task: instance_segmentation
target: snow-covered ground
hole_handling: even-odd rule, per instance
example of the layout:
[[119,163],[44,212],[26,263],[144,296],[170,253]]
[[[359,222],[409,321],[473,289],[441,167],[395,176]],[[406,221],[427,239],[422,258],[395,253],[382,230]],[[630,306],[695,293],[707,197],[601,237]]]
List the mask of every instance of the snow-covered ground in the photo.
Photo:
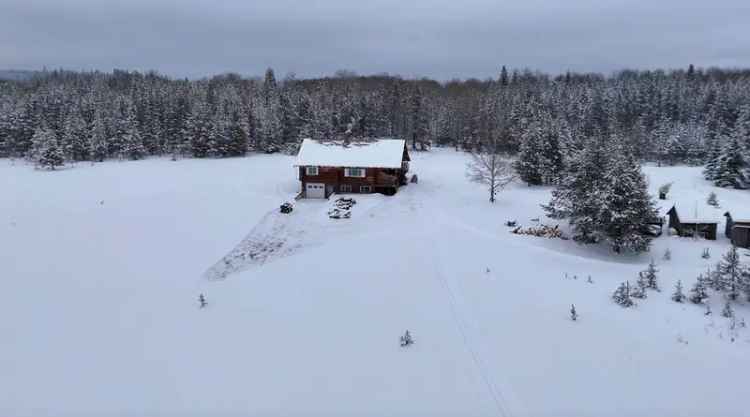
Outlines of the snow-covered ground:
[[[298,191],[292,157],[273,155],[224,160],[153,160],[82,165],[58,172],[42,172],[0,159],[0,275],[2,283],[0,310],[0,415],[5,416],[352,416],[460,415],[465,416],[746,416],[750,354],[750,329],[729,330],[729,322],[718,314],[723,303],[719,294],[710,299],[714,314],[706,318],[703,307],[670,302],[673,284],[681,278],[687,292],[698,274],[716,262],[729,245],[723,234],[723,211],[750,212],[750,193],[715,188],[701,179],[699,167],[645,168],[654,191],[664,182],[675,181],[670,194],[681,212],[719,219],[720,239],[715,242],[663,236],[655,240],[651,254],[615,257],[603,249],[564,241],[514,235],[502,224],[509,219],[529,227],[537,217],[546,222],[539,204],[548,201],[549,189],[516,185],[502,192],[496,205],[488,204],[485,189],[464,179],[466,156],[448,151],[411,155],[421,182],[404,187],[396,196],[357,196],[351,219],[328,219],[329,201],[299,201],[290,216],[270,214]],[[623,309],[609,301],[611,293],[622,280],[634,280],[652,257],[659,263],[662,293],[652,293],[634,309]],[[265,241],[278,250],[215,281],[205,277],[225,255],[243,251],[243,243]],[[417,343],[408,349],[399,348],[398,337],[408,328]],[[704,201],[711,190],[717,193],[722,209],[709,208]],[[750,320],[750,307],[737,305],[737,316]],[[581,316],[575,323],[567,316],[572,302]],[[197,297],[205,295],[209,306],[199,310]],[[661,260],[666,247],[673,253],[670,261]],[[711,259],[701,259],[703,248],[710,248]]]

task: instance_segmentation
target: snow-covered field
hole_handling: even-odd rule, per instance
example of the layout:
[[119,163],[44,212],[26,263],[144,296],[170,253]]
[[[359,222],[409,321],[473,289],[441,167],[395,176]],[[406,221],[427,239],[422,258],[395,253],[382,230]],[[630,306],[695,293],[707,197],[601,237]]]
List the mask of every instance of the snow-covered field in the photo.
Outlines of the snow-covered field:
[[[675,181],[671,193],[685,217],[712,217],[721,221],[718,242],[663,236],[655,240],[651,254],[615,257],[602,248],[577,245],[573,242],[514,235],[502,224],[511,218],[528,227],[536,217],[546,222],[539,205],[549,199],[549,189],[514,185],[490,206],[484,189],[464,179],[466,156],[448,151],[412,155],[420,182],[403,188],[395,197],[360,196],[349,220],[332,220],[325,216],[331,202],[299,201],[290,216],[269,214],[298,190],[291,157],[275,155],[223,160],[153,160],[82,165],[58,172],[40,172],[22,164],[0,159],[0,278],[0,415],[5,416],[369,416],[698,416],[749,416],[750,329],[729,330],[729,321],[718,314],[723,303],[719,294],[712,297],[713,316],[704,316],[704,307],[670,302],[673,284],[681,278],[687,292],[699,273],[716,262],[729,245],[723,234],[723,211],[750,214],[750,193],[714,188],[701,178],[699,167],[646,168],[653,191],[664,182]],[[610,294],[621,281],[634,280],[652,257],[659,263],[662,293],[653,293],[632,310],[611,303]],[[272,241],[270,253],[219,280],[207,280],[217,263],[240,243]],[[408,349],[399,348],[398,337],[408,328],[417,343]],[[717,193],[722,209],[709,208],[704,201],[711,189]],[[750,320],[750,306],[737,306],[737,316]],[[573,323],[567,313],[574,302],[581,319]],[[197,308],[200,293],[206,296],[208,308]],[[661,260],[666,247],[673,253],[670,261]],[[710,248],[711,259],[701,259],[703,248]]]

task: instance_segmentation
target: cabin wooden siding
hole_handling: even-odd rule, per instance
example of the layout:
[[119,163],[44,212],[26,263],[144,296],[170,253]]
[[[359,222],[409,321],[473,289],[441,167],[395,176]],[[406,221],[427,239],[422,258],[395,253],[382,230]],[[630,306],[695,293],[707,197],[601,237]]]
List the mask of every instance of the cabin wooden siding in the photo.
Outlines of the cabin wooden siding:
[[[306,188],[306,183],[321,183],[326,185],[327,189],[326,195],[330,194],[328,187],[333,192],[341,192],[341,185],[351,185],[351,191],[345,191],[348,193],[360,193],[360,186],[371,186],[370,192],[391,192],[395,193],[396,189],[405,182],[405,171],[396,169],[374,168],[362,168],[365,172],[365,177],[353,177],[345,175],[346,167],[318,167],[318,175],[308,175],[305,167],[299,167],[299,177],[302,183],[302,187],[303,193]],[[393,177],[387,179],[385,176]]]
[[732,229],[731,237],[731,241],[735,246],[743,248],[750,248],[750,225],[744,226],[735,225]]
[[[750,222],[746,221],[735,221],[732,216],[730,212],[727,212],[723,215],[726,217],[725,232],[725,236],[731,240],[735,245],[742,247],[749,247],[747,242],[747,238],[745,237],[747,232],[743,230],[736,231],[735,228],[750,228]],[[741,235],[736,241],[744,243],[742,244],[735,243],[735,234]]]

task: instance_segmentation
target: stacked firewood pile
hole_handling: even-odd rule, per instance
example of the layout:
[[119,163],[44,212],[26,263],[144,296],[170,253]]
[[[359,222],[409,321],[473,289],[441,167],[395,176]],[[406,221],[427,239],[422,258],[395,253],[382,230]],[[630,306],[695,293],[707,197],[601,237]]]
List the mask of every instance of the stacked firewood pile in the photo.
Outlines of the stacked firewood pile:
[[567,240],[567,239],[559,228],[559,225],[555,225],[553,226],[541,224],[542,225],[525,228],[518,226],[512,230],[511,233],[515,234],[535,236],[536,237],[557,238]]
[[336,219],[347,219],[351,217],[351,210],[352,206],[356,204],[356,200],[352,198],[341,197],[334,201],[334,206],[328,213],[329,218]]

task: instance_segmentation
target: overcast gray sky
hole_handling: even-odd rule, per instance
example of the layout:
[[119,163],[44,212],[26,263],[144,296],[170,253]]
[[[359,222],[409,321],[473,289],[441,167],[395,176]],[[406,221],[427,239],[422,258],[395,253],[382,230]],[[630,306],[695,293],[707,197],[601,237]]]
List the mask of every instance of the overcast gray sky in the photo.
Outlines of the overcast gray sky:
[[750,0],[499,0],[226,0],[213,2],[192,0],[0,0],[0,69],[38,69],[42,67],[74,69],[154,69],[172,76],[197,77],[230,71],[257,76],[269,65],[281,76],[291,71],[302,77],[330,74],[339,69],[350,69],[362,74],[387,72],[408,77],[427,76],[440,79],[496,76],[500,65],[519,68],[526,67],[554,73],[567,70],[608,72],[623,68],[686,67],[690,62],[698,66],[750,67]]

